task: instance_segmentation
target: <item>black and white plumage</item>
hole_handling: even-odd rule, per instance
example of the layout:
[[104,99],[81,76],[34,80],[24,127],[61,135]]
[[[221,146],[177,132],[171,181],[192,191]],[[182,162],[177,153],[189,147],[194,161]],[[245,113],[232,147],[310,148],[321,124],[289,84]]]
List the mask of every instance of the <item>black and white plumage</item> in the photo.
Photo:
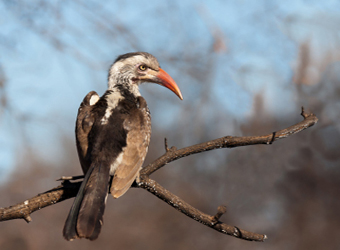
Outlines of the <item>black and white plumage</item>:
[[163,70],[159,66],[157,59],[149,53],[137,52],[120,55],[110,68],[108,80],[108,89],[101,98],[93,91],[87,94],[79,107],[76,125],[76,139],[78,154],[82,169],[85,175],[83,182],[75,199],[64,226],[63,234],[66,240],[72,240],[78,238],[96,239],[100,232],[103,221],[103,214],[109,189],[114,198],[118,198],[126,192],[137,177],[144,161],[150,140],[151,130],[151,117],[145,99],[140,95],[139,85],[144,82],[153,82],[164,86],[170,89],[182,100],[182,95],[174,80]]

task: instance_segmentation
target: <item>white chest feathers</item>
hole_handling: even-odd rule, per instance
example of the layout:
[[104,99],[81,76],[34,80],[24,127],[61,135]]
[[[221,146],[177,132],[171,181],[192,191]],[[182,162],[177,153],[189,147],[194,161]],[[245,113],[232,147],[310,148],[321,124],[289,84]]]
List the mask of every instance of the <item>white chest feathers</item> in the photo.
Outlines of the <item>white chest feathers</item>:
[[112,93],[106,96],[107,105],[108,105],[104,115],[101,120],[101,124],[103,125],[107,124],[108,121],[112,113],[112,110],[117,107],[118,103],[123,99],[123,97],[119,91],[113,91]]

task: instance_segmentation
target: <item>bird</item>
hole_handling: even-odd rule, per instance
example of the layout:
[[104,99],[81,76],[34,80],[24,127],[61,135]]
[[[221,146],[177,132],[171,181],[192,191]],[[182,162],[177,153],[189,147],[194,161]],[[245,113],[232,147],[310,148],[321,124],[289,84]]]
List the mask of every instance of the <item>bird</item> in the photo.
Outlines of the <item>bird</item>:
[[118,56],[109,69],[108,80],[108,88],[101,97],[94,91],[89,92],[85,97],[79,107],[76,122],[75,132],[76,136],[76,146],[81,167],[84,174],[84,178],[67,218],[63,230],[63,235],[66,240],[72,240],[82,238],[93,240],[97,239],[102,227],[106,201],[109,191],[114,198],[118,198],[125,194],[132,184],[138,177],[148,150],[151,133],[151,118],[149,109],[145,100],[140,94],[139,87],[142,83],[149,82],[161,85],[171,90],[183,101],[182,95],[178,86],[171,76],[162,69],[154,56],[145,52],[132,52]]

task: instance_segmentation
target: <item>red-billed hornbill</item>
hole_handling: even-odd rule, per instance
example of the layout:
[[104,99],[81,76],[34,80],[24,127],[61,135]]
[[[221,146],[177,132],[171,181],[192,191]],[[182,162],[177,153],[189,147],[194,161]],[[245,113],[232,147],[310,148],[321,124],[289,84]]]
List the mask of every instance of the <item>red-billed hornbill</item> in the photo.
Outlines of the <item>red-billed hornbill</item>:
[[142,52],[123,54],[117,58],[109,70],[108,83],[108,89],[101,98],[94,90],[86,95],[78,111],[76,126],[76,142],[80,163],[85,176],[78,193],[71,208],[62,233],[67,241],[78,238],[86,238],[94,241],[99,235],[103,221],[103,215],[109,188],[113,198],[118,198],[126,192],[137,177],[144,161],[150,140],[151,130],[151,117],[145,100],[140,94],[138,86],[144,82],[153,82],[166,87],[171,90],[182,100],[182,95],[176,83],[165,71],[161,69],[156,58],[150,54]]

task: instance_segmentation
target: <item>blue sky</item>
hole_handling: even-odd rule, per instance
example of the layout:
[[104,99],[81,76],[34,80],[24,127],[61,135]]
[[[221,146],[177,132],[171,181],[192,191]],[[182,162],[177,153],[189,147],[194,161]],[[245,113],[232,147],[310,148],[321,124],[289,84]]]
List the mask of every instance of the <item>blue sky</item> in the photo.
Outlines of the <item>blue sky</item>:
[[[195,99],[197,85],[204,84],[188,74],[181,74],[182,70],[189,67],[179,60],[172,64],[164,62],[171,54],[181,58],[199,54],[204,66],[205,56],[213,41],[211,28],[217,28],[227,47],[227,52],[212,55],[215,63],[212,75],[212,89],[215,101],[225,104],[226,111],[239,121],[251,114],[254,94],[262,93],[268,112],[274,113],[289,114],[296,111],[296,103],[292,81],[294,64],[297,58],[298,46],[305,41],[309,41],[313,47],[313,55],[317,58],[330,48],[337,47],[339,33],[336,29],[340,22],[340,1],[197,1],[189,0],[168,2],[152,1],[120,1],[103,3],[92,1],[65,2],[61,1],[46,1],[48,8],[32,8],[38,4],[35,0],[29,3],[6,1],[0,2],[0,64],[5,74],[6,82],[5,91],[9,108],[0,111],[0,181],[9,175],[24,146],[29,145],[43,157],[56,162],[61,156],[60,135],[73,136],[75,117],[80,101],[91,89],[103,94],[106,87],[107,70],[116,56],[123,53],[138,50],[148,51],[158,58],[163,68],[171,74],[181,88],[186,102],[200,102]],[[170,126],[173,122],[172,116],[156,113],[153,117],[154,126]],[[149,99],[162,100],[159,96],[152,97],[148,91],[150,86],[145,86],[145,92]],[[171,95],[159,88],[152,93],[163,95]],[[181,108],[175,102],[173,116]],[[34,25],[35,29],[30,28],[30,20]],[[175,97],[165,96],[174,102]],[[123,32],[126,28],[131,32]]]

